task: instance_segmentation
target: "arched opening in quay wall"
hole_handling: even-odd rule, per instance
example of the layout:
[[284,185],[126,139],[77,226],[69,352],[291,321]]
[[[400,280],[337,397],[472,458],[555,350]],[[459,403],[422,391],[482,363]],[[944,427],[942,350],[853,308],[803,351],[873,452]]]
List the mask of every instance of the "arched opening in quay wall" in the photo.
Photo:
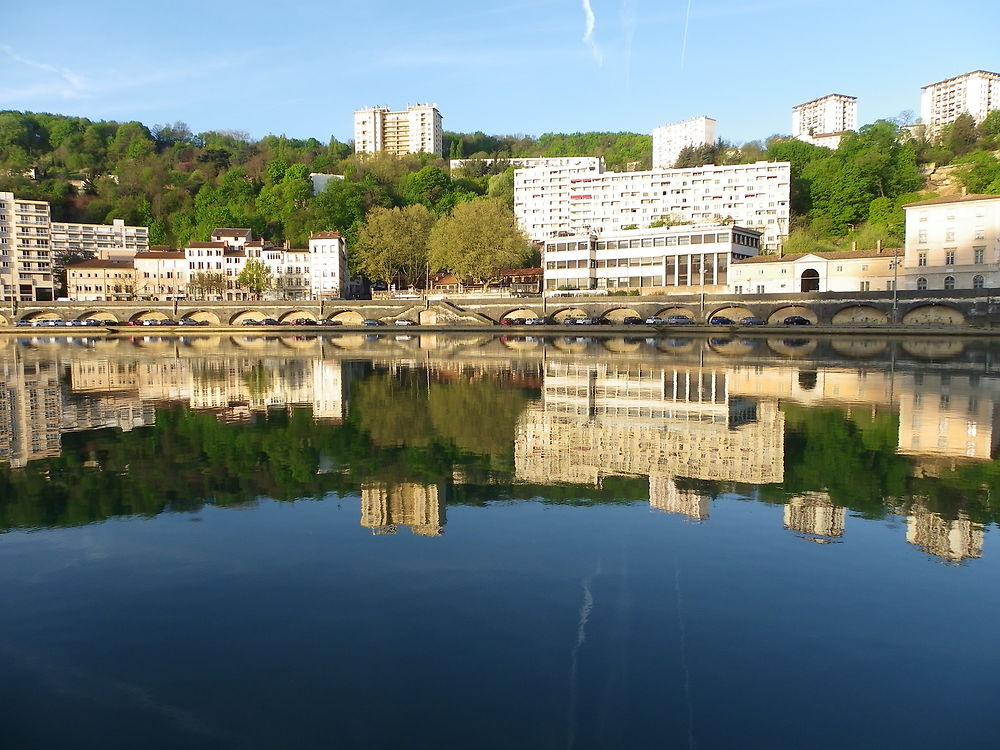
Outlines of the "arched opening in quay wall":
[[813,325],[818,324],[818,315],[808,307],[800,305],[790,305],[778,309],[772,312],[768,318],[768,325],[782,325],[785,319],[792,316],[797,316],[805,318]]
[[963,326],[966,321],[965,316],[958,310],[950,306],[937,304],[928,304],[910,309],[903,317],[901,322],[905,325]]
[[885,313],[873,307],[866,305],[853,305],[838,310],[831,319],[832,325],[886,325],[889,321],[889,316]]

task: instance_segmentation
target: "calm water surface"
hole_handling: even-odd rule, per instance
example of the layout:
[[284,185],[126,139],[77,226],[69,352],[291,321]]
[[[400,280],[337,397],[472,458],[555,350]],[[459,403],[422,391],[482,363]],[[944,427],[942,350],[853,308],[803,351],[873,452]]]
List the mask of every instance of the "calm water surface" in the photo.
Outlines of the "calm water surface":
[[0,748],[467,748],[998,747],[1000,593],[996,520],[1000,504],[1000,378],[993,344],[956,339],[876,341],[785,338],[445,337],[385,334],[368,336],[74,339],[0,338]]

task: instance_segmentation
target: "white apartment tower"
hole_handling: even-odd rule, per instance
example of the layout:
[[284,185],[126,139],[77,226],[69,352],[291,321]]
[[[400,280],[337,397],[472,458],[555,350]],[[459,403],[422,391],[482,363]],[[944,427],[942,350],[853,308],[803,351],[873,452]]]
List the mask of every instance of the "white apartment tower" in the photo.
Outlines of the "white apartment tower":
[[657,169],[668,169],[673,167],[683,149],[689,146],[698,146],[715,143],[716,137],[716,120],[705,116],[701,116],[675,123],[664,125],[653,130],[653,147],[652,168]]
[[50,210],[48,202],[15,198],[14,193],[0,191],[0,297],[4,301],[46,301],[54,299],[54,291],[50,242]]
[[554,237],[588,234],[599,235],[620,230],[654,228],[650,225],[675,224],[733,223],[762,232],[761,250],[778,250],[788,232],[790,183],[790,162],[758,162],[749,164],[626,172],[599,172],[569,167],[516,169],[514,175],[514,210],[521,227],[532,240],[541,243]]
[[963,113],[969,113],[978,125],[990,111],[1000,109],[1000,74],[980,70],[968,73],[922,87],[921,99],[921,119],[928,136],[936,135],[942,127],[954,121]]
[[857,98],[839,94],[830,94],[793,107],[792,120],[792,137],[816,145],[837,148],[841,135],[857,129]]
[[434,104],[409,105],[405,111],[394,112],[385,107],[372,107],[355,111],[354,116],[355,153],[374,153],[382,151],[398,156],[413,153],[431,153],[443,155],[443,140],[442,117]]

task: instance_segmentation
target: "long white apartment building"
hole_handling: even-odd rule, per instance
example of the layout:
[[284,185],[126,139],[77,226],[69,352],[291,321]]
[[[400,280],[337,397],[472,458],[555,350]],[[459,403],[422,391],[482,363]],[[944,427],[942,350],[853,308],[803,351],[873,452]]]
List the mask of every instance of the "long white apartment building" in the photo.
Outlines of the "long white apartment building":
[[928,136],[936,136],[944,126],[954,121],[963,113],[970,114],[978,125],[990,111],[1000,109],[1000,74],[981,70],[971,72],[957,76],[922,87],[921,100],[921,120]]
[[50,246],[54,254],[67,253],[75,253],[104,260],[119,260],[131,257],[149,249],[148,228],[144,226],[127,226],[123,219],[114,219],[110,225],[52,221],[50,229]]
[[545,290],[574,289],[636,289],[648,294],[676,292],[721,292],[726,290],[730,266],[733,261],[756,256],[759,251],[761,233],[737,226],[721,225],[687,225],[683,226],[624,231],[595,235],[586,234],[549,239],[545,242],[542,257]]
[[15,198],[14,193],[0,191],[0,289],[3,301],[46,301],[54,299],[54,289],[50,243],[50,208],[48,202]]
[[837,149],[841,138],[846,133],[857,129],[857,98],[840,94],[830,94],[793,107],[792,116],[792,137],[816,145]]
[[356,153],[367,153],[386,152],[398,156],[413,153],[431,153],[439,155],[443,154],[443,138],[442,117],[435,104],[409,105],[405,111],[392,111],[387,107],[371,107],[354,111],[354,136]]
[[486,158],[482,159],[469,158],[459,159],[450,159],[449,166],[451,171],[459,170],[472,163],[481,163],[487,165],[493,165],[496,161],[504,162],[516,168],[531,168],[566,169],[595,172],[603,172],[605,167],[604,157],[594,156],[573,156],[571,157],[513,157],[505,159]]
[[716,139],[716,121],[706,116],[701,116],[655,128],[652,133],[653,142],[652,165],[653,169],[668,169],[674,166],[682,150],[687,147],[695,147],[714,143]]
[[542,242],[561,236],[615,232],[628,228],[646,228],[655,223],[713,223],[727,221],[762,233],[760,250],[777,250],[787,235],[789,223],[790,162],[762,162],[750,164],[625,172],[585,172],[570,167],[518,169],[514,175],[515,213],[521,227],[533,241]]

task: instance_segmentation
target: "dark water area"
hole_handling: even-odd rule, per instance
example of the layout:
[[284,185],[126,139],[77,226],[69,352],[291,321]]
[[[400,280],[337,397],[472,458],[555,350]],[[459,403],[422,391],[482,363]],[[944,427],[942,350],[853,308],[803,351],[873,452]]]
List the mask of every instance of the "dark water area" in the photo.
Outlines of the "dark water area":
[[364,334],[343,336],[0,339],[0,748],[466,748],[997,747],[1000,579],[995,533],[1000,503],[998,350],[989,340],[931,339],[513,337]]

